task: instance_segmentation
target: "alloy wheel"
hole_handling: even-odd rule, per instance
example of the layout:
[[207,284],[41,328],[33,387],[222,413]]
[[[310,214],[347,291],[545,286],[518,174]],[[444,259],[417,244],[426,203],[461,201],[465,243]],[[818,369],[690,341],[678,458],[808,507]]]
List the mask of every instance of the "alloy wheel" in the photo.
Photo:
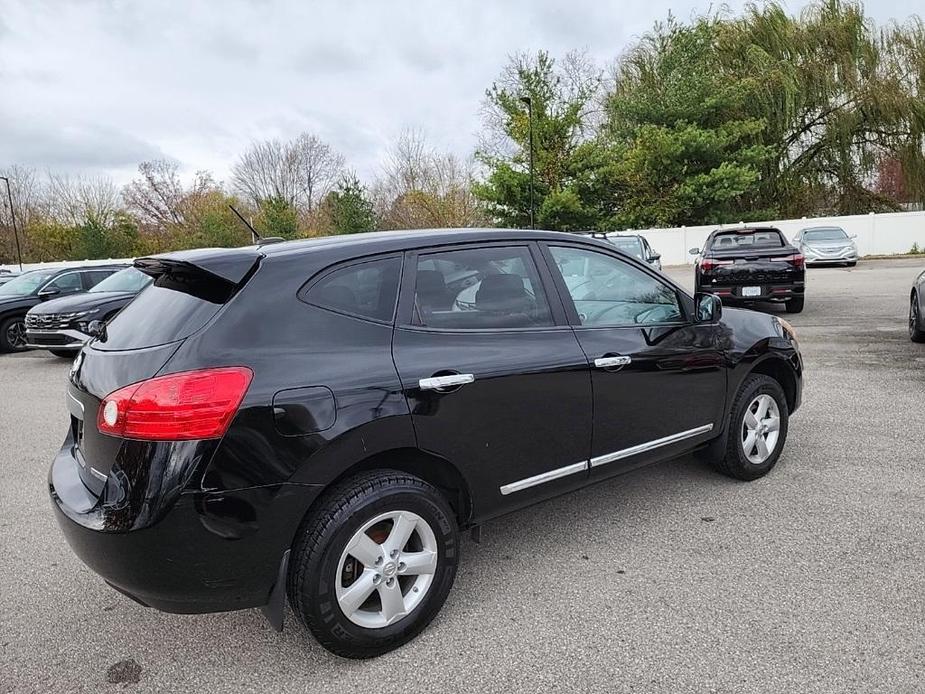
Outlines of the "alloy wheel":
[[23,321],[19,320],[13,322],[7,327],[6,336],[6,341],[12,350],[23,350],[26,346],[25,326]]
[[776,401],[769,394],[761,393],[754,398],[746,410],[742,426],[741,435],[742,448],[748,461],[756,465],[761,465],[772,455],[776,448],[780,432],[780,412]]
[[394,623],[413,612],[421,603],[432,584],[438,561],[437,541],[434,531],[424,519],[409,511],[399,510],[380,514],[366,523],[352,536],[341,556],[336,572],[335,593],[340,609],[351,622],[365,628],[381,628]]

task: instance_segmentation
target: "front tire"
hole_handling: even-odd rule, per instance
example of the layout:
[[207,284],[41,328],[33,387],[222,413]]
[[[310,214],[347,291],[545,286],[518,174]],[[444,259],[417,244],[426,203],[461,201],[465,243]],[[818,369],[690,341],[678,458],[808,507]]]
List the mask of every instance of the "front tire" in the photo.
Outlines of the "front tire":
[[910,298],[909,321],[909,334],[912,341],[919,343],[925,342],[925,318],[920,315],[918,298],[917,293],[913,291]]
[[720,472],[741,480],[754,480],[767,474],[775,465],[783,449],[788,431],[789,411],[785,395],[779,383],[771,377],[761,374],[753,374],[745,380],[733,404],[726,434],[725,448],[711,461]]
[[442,606],[455,579],[458,560],[458,529],[451,507],[436,488],[412,475],[388,469],[364,473],[345,481],[328,492],[316,510],[304,521],[294,544],[288,579],[288,596],[295,613],[323,647],[340,656],[359,659],[379,656],[411,640],[430,623]]
[[805,298],[803,297],[789,299],[785,303],[785,308],[788,313],[799,313],[803,311]]
[[49,349],[48,351],[54,356],[61,358],[72,359],[76,356],[77,352],[68,350]]
[[11,352],[24,351],[26,347],[24,316],[15,316],[0,322],[0,352]]

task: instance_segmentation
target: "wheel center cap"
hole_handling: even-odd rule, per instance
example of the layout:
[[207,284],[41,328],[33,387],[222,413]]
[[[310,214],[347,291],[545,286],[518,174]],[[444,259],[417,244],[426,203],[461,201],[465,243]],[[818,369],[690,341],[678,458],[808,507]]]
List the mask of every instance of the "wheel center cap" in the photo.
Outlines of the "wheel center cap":
[[383,567],[382,572],[385,577],[390,578],[396,575],[397,571],[397,565],[393,562],[387,562]]

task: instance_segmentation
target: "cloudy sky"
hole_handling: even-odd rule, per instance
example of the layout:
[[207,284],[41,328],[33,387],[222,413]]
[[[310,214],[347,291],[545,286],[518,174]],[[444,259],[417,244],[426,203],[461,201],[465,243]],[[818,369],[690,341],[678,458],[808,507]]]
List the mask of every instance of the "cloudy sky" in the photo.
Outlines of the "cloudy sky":
[[[643,3],[596,0],[528,0],[401,2],[335,0],[330,2],[241,0],[129,2],[114,0],[0,0],[0,168],[13,163],[45,169],[111,176],[121,183],[131,178],[139,161],[156,157],[176,158],[187,173],[205,167],[223,179],[236,156],[253,140],[313,132],[342,152],[362,177],[374,174],[389,142],[405,127],[420,128],[437,147],[466,155],[475,147],[482,96],[511,53],[543,48],[558,56],[578,47],[604,65],[670,11],[683,20],[717,5],[706,0],[649,0]],[[907,16],[912,4],[895,0],[877,0],[868,10],[878,21]],[[787,6],[796,11],[806,3],[790,0]],[[727,4],[735,11],[745,3],[734,1]]]

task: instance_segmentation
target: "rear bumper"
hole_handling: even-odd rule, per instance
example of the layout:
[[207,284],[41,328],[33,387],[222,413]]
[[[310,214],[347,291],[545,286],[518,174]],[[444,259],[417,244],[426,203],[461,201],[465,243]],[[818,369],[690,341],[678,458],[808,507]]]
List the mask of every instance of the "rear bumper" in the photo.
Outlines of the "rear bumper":
[[31,348],[65,350],[77,352],[90,337],[82,332],[72,329],[64,329],[49,331],[26,329],[26,345]]
[[225,611],[266,605],[276,581],[281,558],[290,546],[301,518],[321,487],[291,484],[280,484],[223,492],[188,491],[181,493],[169,508],[149,525],[139,526],[129,505],[107,507],[86,488],[78,473],[78,464],[68,440],[55,459],[49,474],[49,492],[56,519],[71,549],[89,567],[114,588],[145,605],[173,613],[196,613]]
[[[803,297],[805,292],[805,282],[758,284],[729,285],[710,285],[698,286],[697,291],[702,292],[707,292],[715,294],[725,301],[746,303],[751,302],[781,302],[796,298]],[[747,287],[758,287],[759,291],[758,295],[745,296],[743,290]]]

